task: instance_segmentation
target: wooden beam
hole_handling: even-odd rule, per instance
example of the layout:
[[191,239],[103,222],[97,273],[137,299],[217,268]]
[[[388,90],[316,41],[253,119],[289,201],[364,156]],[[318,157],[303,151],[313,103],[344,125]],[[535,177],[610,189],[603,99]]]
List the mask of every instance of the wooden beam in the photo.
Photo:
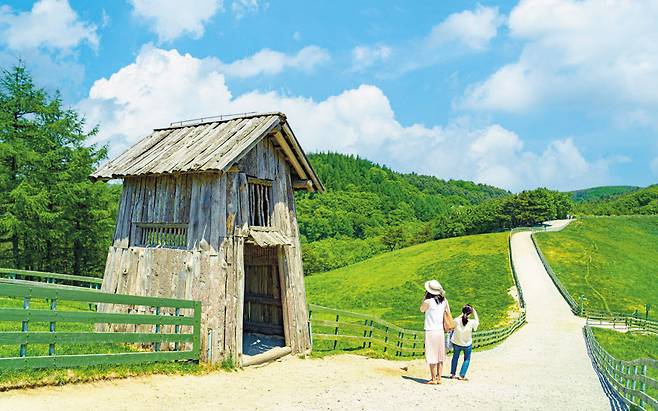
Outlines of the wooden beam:
[[293,168],[297,173],[301,179],[306,179],[307,176],[302,166],[301,166],[292,150],[286,141],[283,135],[280,131],[276,131],[274,135],[276,141],[283,151],[291,164]]
[[261,185],[269,187],[272,187],[272,180],[263,179],[254,177],[247,176],[248,183],[253,184]]
[[307,190],[310,192],[314,191],[313,190],[313,184],[312,180],[308,179],[309,180],[294,180],[293,183],[293,188],[299,190]]
[[[292,146],[300,155],[300,159],[302,163],[310,173],[311,175],[309,176],[314,182],[315,187],[314,188],[321,192],[324,192],[324,188],[321,182],[317,176],[314,170],[309,163],[305,153],[299,144],[292,130],[287,122],[283,122],[282,128],[290,137],[291,142]],[[305,178],[303,177],[300,175],[301,178]]]

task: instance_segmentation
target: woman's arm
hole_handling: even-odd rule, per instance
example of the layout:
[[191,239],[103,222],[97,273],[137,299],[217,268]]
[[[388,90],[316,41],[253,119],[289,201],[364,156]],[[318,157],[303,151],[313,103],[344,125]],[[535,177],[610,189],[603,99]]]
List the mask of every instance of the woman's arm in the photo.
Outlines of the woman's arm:
[[476,330],[479,325],[479,318],[476,310],[473,307],[473,313],[474,319],[472,320],[473,322],[473,330]]
[[424,313],[428,311],[430,307],[430,300],[424,300],[421,305],[420,307],[420,311]]

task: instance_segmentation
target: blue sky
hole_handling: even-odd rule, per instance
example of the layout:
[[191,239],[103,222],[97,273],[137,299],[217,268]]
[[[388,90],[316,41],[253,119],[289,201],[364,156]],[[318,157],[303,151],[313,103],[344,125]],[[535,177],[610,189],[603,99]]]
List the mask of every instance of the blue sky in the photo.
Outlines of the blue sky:
[[60,90],[66,104],[85,115],[90,125],[101,125],[95,142],[109,145],[113,156],[155,128],[176,120],[245,111],[284,111],[306,151],[336,151],[357,154],[396,169],[493,184],[514,191],[541,186],[565,190],[608,184],[649,185],[658,180],[658,6],[655,1],[537,0],[503,2],[481,1],[392,2],[387,1],[303,2],[247,0],[137,0],[121,1],[43,0],[6,2],[0,8],[0,63],[6,68],[22,57],[39,83],[51,91]]

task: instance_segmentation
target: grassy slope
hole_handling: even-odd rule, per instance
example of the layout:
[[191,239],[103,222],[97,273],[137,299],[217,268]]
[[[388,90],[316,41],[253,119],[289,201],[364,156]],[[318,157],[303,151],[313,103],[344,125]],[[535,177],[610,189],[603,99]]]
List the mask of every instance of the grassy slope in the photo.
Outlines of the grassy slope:
[[582,293],[588,299],[587,303],[594,308],[614,311],[631,312],[637,309],[640,313],[644,313],[644,304],[652,303],[654,318],[658,305],[658,287],[656,287],[656,268],[658,264],[658,217],[630,217],[598,217],[582,218],[572,223],[563,231],[555,233],[536,233],[536,239],[551,266],[570,293],[577,299]]
[[424,281],[434,278],[438,279],[446,290],[453,314],[457,314],[464,303],[471,303],[478,309],[484,329],[509,323],[508,312],[515,308],[515,301],[507,292],[514,285],[508,262],[508,233],[497,233],[455,238],[430,242],[383,254],[350,266],[305,278],[308,302],[327,306],[372,314],[407,328],[422,329],[422,315],[418,309],[424,293],[423,286]]
[[[79,382],[153,374],[178,374],[201,373],[205,371],[204,367],[194,363],[180,362],[127,365],[78,367],[70,369],[18,370],[1,370],[0,375],[0,391],[12,388],[46,385],[56,385],[71,382]],[[138,347],[122,344],[61,344],[56,346],[56,353],[61,354],[114,353],[132,351],[137,351]],[[57,331],[78,332],[93,332],[93,324],[69,323],[57,323]],[[58,311],[86,311],[90,308],[87,304],[62,301],[57,307]],[[48,355],[48,345],[38,344],[27,344],[27,356]],[[19,345],[0,345],[0,357],[18,357]],[[22,308],[22,300],[13,298],[0,297],[0,307],[11,308]],[[21,322],[16,322],[0,321],[0,331],[21,331]],[[30,322],[29,331],[49,331],[49,324],[43,322]],[[35,309],[50,309],[45,300],[37,299],[31,299],[30,308]]]

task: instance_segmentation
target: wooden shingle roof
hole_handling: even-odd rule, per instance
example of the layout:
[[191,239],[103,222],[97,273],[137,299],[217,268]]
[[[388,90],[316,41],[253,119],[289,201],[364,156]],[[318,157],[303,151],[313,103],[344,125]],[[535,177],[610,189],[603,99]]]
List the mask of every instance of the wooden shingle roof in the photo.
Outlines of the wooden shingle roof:
[[90,176],[94,180],[107,180],[130,176],[219,171],[225,172],[251,150],[259,142],[268,135],[275,135],[275,141],[282,149],[293,169],[302,180],[310,181],[309,188],[314,190],[325,191],[321,183],[289,126],[283,113],[262,113],[237,116],[224,120],[204,122],[157,129],[123,153],[101,167]]

